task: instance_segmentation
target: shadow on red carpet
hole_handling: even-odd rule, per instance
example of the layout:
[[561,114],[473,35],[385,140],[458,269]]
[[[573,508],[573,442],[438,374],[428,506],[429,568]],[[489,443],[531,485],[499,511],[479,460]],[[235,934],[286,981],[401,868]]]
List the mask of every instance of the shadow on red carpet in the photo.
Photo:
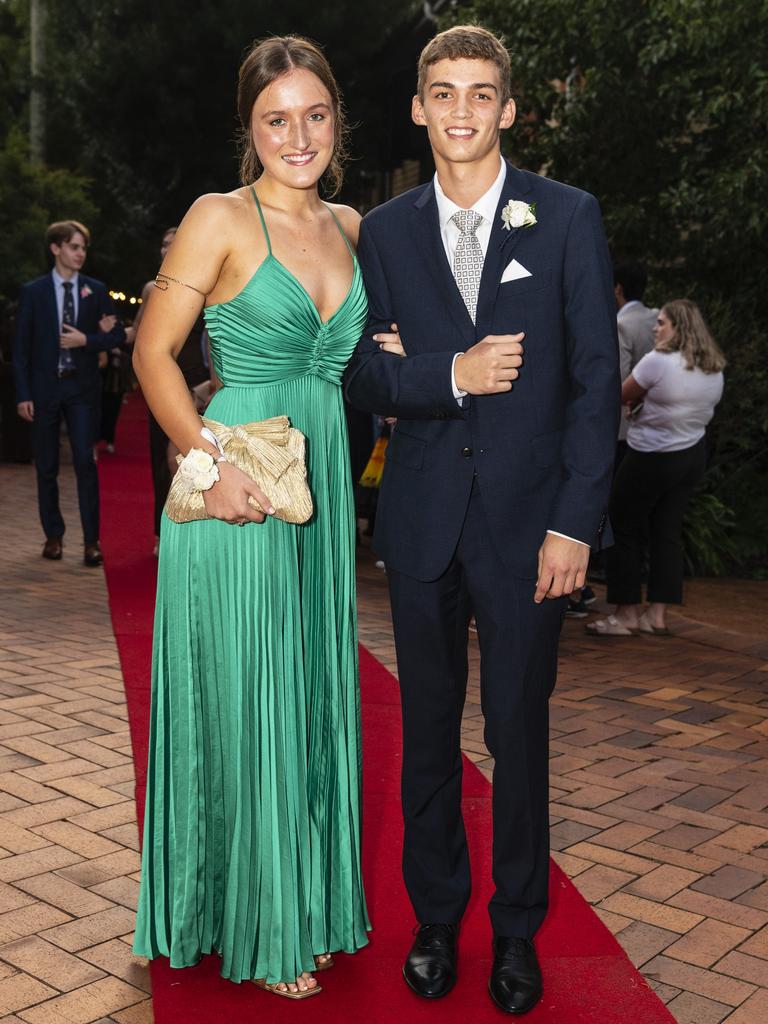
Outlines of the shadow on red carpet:
[[[491,960],[490,937],[486,906],[491,894],[490,785],[470,761],[464,761],[464,811],[476,886],[461,929],[459,981],[450,996],[434,1004],[415,997],[402,981],[401,965],[410,944],[413,919],[400,874],[402,830],[399,807],[400,728],[397,681],[371,654],[361,647],[364,756],[364,872],[373,930],[369,947],[352,956],[338,955],[336,968],[319,976],[324,994],[301,1005],[260,991],[250,984],[236,985],[219,978],[217,957],[208,957],[195,967],[175,971],[162,959],[151,964],[155,1022],[159,1024],[238,1024],[242,1022],[305,1021],[314,1024],[349,1021],[378,1024],[430,1021],[442,1024],[479,1024],[506,1019],[489,1001],[486,989]],[[134,396],[122,412],[115,456],[104,455],[98,462],[102,492],[102,541],[111,612],[125,682],[137,780],[137,810],[142,810],[145,786],[149,713],[151,636],[157,561],[152,555],[152,494],[147,455],[146,411],[140,398]],[[544,999],[525,1019],[533,1024],[670,1024],[672,1016],[633,967],[616,941],[558,866],[551,864],[551,911],[536,941],[544,977]]]

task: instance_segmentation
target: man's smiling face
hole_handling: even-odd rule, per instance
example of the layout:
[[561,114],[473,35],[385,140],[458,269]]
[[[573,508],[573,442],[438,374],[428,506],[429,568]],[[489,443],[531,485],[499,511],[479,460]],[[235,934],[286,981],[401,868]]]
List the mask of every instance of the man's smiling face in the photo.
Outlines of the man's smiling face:
[[456,60],[442,59],[429,67],[423,95],[413,98],[412,117],[417,125],[426,126],[436,162],[469,163],[480,161],[499,147],[499,131],[513,125],[515,114],[515,103],[511,99],[503,106],[501,100],[501,86],[498,69],[492,61],[462,58]]

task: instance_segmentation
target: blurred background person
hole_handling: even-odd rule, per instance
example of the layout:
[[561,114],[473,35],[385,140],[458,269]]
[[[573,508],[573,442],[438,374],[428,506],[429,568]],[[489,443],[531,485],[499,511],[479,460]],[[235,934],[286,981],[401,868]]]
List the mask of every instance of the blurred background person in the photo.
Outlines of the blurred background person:
[[[208,350],[207,335],[201,313],[194,325],[178,357],[178,365],[191,392],[198,412],[202,413],[218,385],[212,370]],[[178,451],[171,443],[152,413],[148,409],[149,448],[154,497],[154,555],[159,552],[160,524],[171,481],[176,468],[175,457]],[[142,303],[133,325],[128,330],[128,339],[132,342],[135,338],[150,294],[154,286],[154,279],[145,284],[142,293]],[[177,232],[175,225],[164,232],[160,248],[161,264],[169,250]]]
[[[627,436],[628,450],[615,478],[609,512],[615,536],[614,546],[606,551],[607,601],[616,605],[614,614],[585,626],[592,635],[626,635],[639,632],[667,634],[666,605],[682,603],[684,560],[682,523],[689,500],[706,467],[705,430],[723,393],[725,358],[706,325],[698,307],[688,299],[670,301],[660,310],[654,330],[655,348],[639,361],[622,385],[622,402],[629,408],[641,407],[632,415]],[[641,590],[642,561],[646,543],[649,547],[648,606],[643,610]]]
[[37,474],[39,512],[46,539],[42,554],[47,559],[60,560],[65,526],[59,505],[58,487],[60,423],[65,420],[77,481],[78,499],[84,539],[84,563],[89,566],[101,565],[102,557],[99,546],[99,489],[93,450],[97,438],[101,384],[98,365],[99,353],[125,343],[125,330],[116,320],[114,306],[104,284],[81,273],[91,236],[85,225],[71,220],[50,224],[44,237],[55,264],[50,272],[22,286],[16,325],[13,362],[19,416],[32,424],[33,451]]
[[[654,329],[659,309],[647,307],[642,301],[647,285],[647,270],[642,264],[635,262],[617,262],[614,266],[614,290],[618,309],[617,320],[620,360],[620,378],[622,382],[626,380],[640,359],[654,348]],[[628,421],[624,416],[620,424],[617,451],[616,469],[626,452]]]
[[[614,290],[617,306],[617,321],[620,359],[620,381],[626,380],[639,360],[654,348],[654,330],[658,309],[645,306],[642,301],[647,285],[647,269],[639,262],[621,261],[614,263]],[[569,597],[566,618],[585,618],[589,615],[590,607],[597,599],[591,587],[587,586]],[[627,450],[628,420],[623,416],[619,428],[615,465],[616,472]],[[596,579],[605,580],[604,557],[602,551],[592,553],[590,564],[590,577]]]
[[20,463],[32,462],[31,423],[18,416],[15,384],[13,370],[13,343],[17,306],[17,302],[8,302],[0,315],[0,457],[5,461]]
[[[121,347],[116,347],[108,352],[99,353],[102,382],[100,427],[98,440],[105,443],[107,452],[114,453],[117,424],[126,393],[130,390],[132,378],[130,353]],[[127,333],[130,328],[125,328]]]

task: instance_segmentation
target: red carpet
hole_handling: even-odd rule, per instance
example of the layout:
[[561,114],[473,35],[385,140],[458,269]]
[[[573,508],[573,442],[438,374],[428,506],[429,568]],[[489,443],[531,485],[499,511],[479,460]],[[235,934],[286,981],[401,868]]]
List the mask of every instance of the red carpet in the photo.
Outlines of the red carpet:
[[[163,960],[151,964],[156,1024],[238,1024],[249,1021],[357,1022],[383,1024],[430,1021],[442,1024],[476,1024],[504,1019],[485,994],[490,961],[490,932],[485,908],[490,895],[490,785],[469,761],[465,761],[464,806],[476,887],[462,930],[459,982],[451,995],[435,1004],[422,1001],[408,990],[401,978],[401,963],[410,944],[413,919],[400,876],[399,749],[400,725],[396,679],[363,648],[361,656],[365,766],[364,848],[367,897],[374,928],[370,946],[353,956],[339,956],[336,968],[320,976],[324,994],[301,1005],[261,992],[249,984],[236,985],[219,978],[217,957],[209,957],[193,969],[171,970]],[[103,516],[102,536],[112,617],[124,675],[136,765],[138,809],[144,802],[150,681],[150,655],[155,576],[152,542],[151,486],[148,466],[146,414],[141,400],[134,398],[123,411],[115,456],[102,455],[99,463]],[[545,995],[541,1004],[525,1019],[534,1024],[667,1024],[674,1019],[632,966],[619,946],[564,874],[553,863],[551,877],[552,910],[537,940],[544,976]]]

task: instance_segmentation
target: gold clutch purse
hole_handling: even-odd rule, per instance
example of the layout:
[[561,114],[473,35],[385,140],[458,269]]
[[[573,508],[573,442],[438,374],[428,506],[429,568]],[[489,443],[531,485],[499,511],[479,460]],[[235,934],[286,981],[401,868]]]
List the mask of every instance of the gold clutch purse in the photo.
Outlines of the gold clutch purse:
[[[278,416],[274,418],[231,427],[204,417],[203,424],[216,435],[228,461],[252,479],[270,500],[275,510],[274,517],[287,522],[297,524],[307,522],[313,513],[313,503],[307,480],[305,457],[306,440],[301,431],[292,427],[287,416]],[[175,524],[210,519],[205,507],[202,491],[189,489],[178,473],[172,483],[165,506],[165,513]],[[263,511],[254,498],[249,498],[249,504],[259,511]],[[177,462],[182,462],[182,455],[177,455]]]

